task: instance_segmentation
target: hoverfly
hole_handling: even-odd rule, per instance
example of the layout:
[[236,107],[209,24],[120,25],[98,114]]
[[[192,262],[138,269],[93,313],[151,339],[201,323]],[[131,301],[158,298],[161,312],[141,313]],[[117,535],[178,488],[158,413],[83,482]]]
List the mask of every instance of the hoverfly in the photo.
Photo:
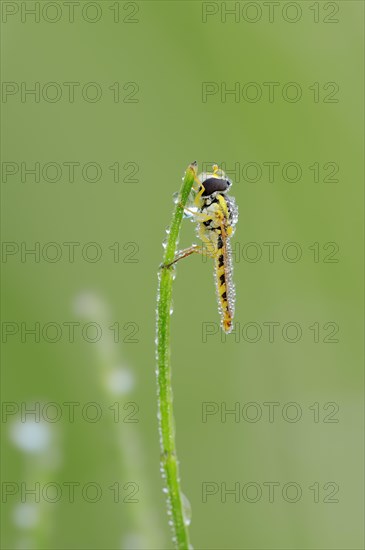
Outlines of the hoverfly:
[[192,190],[190,204],[184,209],[187,216],[197,223],[197,236],[201,239],[203,246],[194,245],[178,252],[173,262],[164,267],[168,267],[180,260],[194,253],[202,254],[213,258],[215,266],[215,281],[219,312],[221,317],[221,327],[227,333],[231,332],[235,303],[235,290],[232,275],[232,256],[230,244],[230,239],[233,235],[238,218],[238,209],[233,198],[226,194],[232,184],[231,180],[227,178],[224,172],[215,164],[211,173],[204,172],[195,177],[195,186]]

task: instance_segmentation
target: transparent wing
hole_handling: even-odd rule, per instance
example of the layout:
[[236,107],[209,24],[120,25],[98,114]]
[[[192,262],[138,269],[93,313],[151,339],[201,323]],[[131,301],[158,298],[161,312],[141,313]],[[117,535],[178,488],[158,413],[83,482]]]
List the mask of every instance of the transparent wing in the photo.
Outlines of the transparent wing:
[[225,198],[227,202],[228,208],[230,212],[230,222],[232,226],[233,230],[234,229],[236,224],[237,224],[238,218],[238,207],[234,198],[230,196],[226,195],[225,194]]

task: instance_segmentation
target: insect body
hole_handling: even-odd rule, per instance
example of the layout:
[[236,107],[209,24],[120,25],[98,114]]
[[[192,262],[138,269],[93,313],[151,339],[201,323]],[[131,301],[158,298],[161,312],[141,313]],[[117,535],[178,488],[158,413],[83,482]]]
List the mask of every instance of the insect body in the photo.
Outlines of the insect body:
[[215,279],[218,304],[221,317],[221,327],[228,334],[232,329],[232,323],[234,315],[235,291],[232,276],[232,257],[230,243],[230,239],[233,234],[238,217],[238,210],[233,198],[226,194],[232,183],[218,167],[214,164],[212,173],[202,173],[195,179],[196,187],[192,196],[192,206],[194,210],[187,208],[187,213],[193,216],[193,221],[198,222],[197,233],[203,244],[203,248],[195,245],[178,253],[173,263],[193,253],[199,253],[207,255],[214,259],[215,267]]

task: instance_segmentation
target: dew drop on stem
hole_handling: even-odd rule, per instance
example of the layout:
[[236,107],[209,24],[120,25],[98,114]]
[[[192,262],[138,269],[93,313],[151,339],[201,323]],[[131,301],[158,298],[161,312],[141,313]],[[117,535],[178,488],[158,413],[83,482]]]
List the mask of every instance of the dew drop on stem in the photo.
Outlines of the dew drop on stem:
[[185,526],[189,526],[191,522],[191,518],[192,514],[191,505],[188,499],[183,492],[182,494],[181,492],[182,507],[184,522]]

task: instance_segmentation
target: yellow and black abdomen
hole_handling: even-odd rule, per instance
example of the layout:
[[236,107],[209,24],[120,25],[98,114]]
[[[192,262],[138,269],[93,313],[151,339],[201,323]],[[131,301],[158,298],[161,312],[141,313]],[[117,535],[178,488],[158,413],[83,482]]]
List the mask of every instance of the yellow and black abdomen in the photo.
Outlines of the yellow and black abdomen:
[[228,334],[232,329],[232,323],[234,315],[234,305],[235,295],[232,277],[232,260],[229,240],[221,234],[218,237],[218,248],[215,260],[215,275],[216,289],[219,309],[221,317],[221,325],[224,331]]
[[199,236],[203,242],[208,254],[214,258],[215,266],[215,273],[214,273],[217,297],[222,329],[227,333],[231,332],[234,313],[235,292],[232,277],[232,257],[229,239],[232,233],[230,210],[227,204],[228,202],[223,195],[218,194],[213,200],[207,200],[201,208],[201,212],[206,216],[206,220],[200,224],[199,232]]

